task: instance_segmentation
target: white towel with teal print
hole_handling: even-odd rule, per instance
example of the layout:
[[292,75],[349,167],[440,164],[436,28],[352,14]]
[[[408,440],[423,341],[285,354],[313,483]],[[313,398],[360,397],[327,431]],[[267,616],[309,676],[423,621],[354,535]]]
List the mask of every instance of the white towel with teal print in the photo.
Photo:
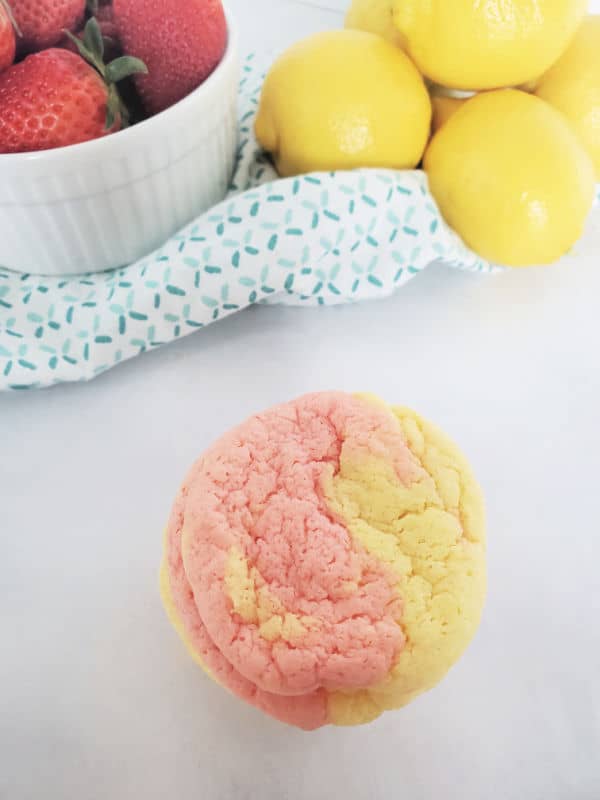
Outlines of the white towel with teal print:
[[263,72],[250,56],[244,64],[240,90],[240,134],[239,157],[228,198],[171,238],[161,249],[132,265],[112,272],[61,278],[48,278],[19,274],[0,268],[0,389],[42,388],[58,382],[87,380],[125,360],[194,332],[249,305],[265,302],[301,305],[332,305],[387,297],[435,260],[463,269],[489,273],[494,268],[470,251],[445,224],[429,192],[425,175],[420,171],[399,172],[372,169],[314,174],[280,180],[257,144],[252,132]]

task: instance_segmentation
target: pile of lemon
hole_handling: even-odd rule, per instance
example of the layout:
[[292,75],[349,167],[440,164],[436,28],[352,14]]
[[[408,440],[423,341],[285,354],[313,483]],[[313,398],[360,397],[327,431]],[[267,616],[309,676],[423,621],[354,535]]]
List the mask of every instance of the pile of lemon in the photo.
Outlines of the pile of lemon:
[[586,0],[354,0],[347,17],[346,29],[318,34],[294,45],[273,64],[264,84],[256,125],[257,139],[272,155],[282,177],[312,171],[372,167],[413,170],[422,162],[433,194],[445,219],[480,256],[499,264],[518,266],[552,263],[570,249],[581,235],[600,179],[600,17],[587,16]]

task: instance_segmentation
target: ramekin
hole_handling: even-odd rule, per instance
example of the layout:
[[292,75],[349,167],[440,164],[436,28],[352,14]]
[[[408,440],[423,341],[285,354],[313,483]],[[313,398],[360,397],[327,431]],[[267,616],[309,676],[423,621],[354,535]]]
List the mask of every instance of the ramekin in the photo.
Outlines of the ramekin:
[[152,252],[186,223],[224,198],[234,166],[237,137],[237,99],[239,72],[238,35],[228,13],[228,44],[222,61],[202,85],[183,100],[158,115],[121,132],[82,144],[33,153],[0,154],[0,265],[16,271],[49,275],[62,275],[102,271],[126,265]]

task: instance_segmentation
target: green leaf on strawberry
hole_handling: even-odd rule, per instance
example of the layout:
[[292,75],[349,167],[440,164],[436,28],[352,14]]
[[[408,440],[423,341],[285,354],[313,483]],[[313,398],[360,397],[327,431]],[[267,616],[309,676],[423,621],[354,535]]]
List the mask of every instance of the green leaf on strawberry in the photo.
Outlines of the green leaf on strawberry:
[[91,17],[84,29],[83,43],[92,54],[97,58],[99,63],[103,63],[104,51],[104,43],[100,27],[95,17]]
[[82,40],[65,29],[65,33],[76,46],[81,56],[100,74],[106,85],[108,94],[105,126],[106,130],[110,130],[118,119],[122,128],[127,127],[129,123],[129,112],[118,91],[117,83],[135,74],[147,74],[148,70],[144,62],[137,58],[127,55],[118,57],[108,64],[104,64],[104,42],[99,25],[95,17],[91,17],[86,24]]
[[134,57],[125,55],[117,58],[110,62],[106,67],[106,79],[113,83],[116,83],[134,74],[141,73],[146,74],[147,72],[144,62]]

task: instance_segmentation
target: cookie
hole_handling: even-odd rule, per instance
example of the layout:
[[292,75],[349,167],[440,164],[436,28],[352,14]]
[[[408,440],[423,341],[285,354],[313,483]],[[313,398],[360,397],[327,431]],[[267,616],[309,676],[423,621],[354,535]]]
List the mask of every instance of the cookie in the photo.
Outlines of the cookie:
[[464,457],[444,434],[410,410],[388,406],[373,396],[331,392],[308,395],[258,414],[220,438],[192,467],[176,498],[166,532],[161,591],[169,617],[196,660],[216,682],[277,719],[310,731],[326,724],[351,725],[369,722],[386,710],[399,708],[438,682],[461,655],[478,627],[485,595],[485,528],[482,494]]

